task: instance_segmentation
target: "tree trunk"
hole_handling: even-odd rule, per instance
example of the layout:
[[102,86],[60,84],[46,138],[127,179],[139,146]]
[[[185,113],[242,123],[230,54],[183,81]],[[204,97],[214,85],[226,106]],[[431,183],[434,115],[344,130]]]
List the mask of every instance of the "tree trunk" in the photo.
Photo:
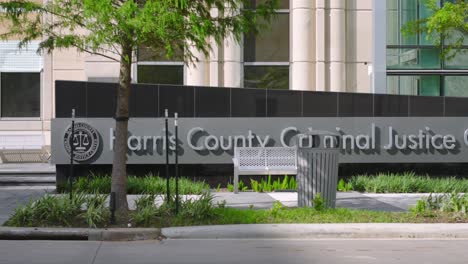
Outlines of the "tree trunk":
[[129,100],[131,77],[131,72],[132,50],[130,46],[124,44],[122,47],[122,53],[120,61],[119,86],[118,85],[117,99],[116,120],[113,163],[112,172],[112,179],[111,192],[115,192],[116,204],[117,215],[128,212],[127,193],[127,173],[126,169],[127,153],[127,140],[128,128],[129,106]]

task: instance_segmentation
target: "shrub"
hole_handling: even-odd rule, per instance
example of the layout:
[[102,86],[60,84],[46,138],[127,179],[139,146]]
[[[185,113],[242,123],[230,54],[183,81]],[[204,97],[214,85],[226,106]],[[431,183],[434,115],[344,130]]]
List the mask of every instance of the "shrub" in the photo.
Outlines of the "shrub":
[[105,225],[108,222],[110,214],[109,210],[103,205],[102,205],[91,204],[87,206],[87,209],[82,212],[80,216],[82,217],[89,227],[94,228]]
[[[242,192],[248,191],[248,186],[246,186],[242,180],[239,180],[238,186],[238,190]],[[227,186],[227,188],[229,192],[233,192],[234,190],[234,185],[230,183]]]
[[28,227],[47,226],[72,226],[77,221],[76,217],[81,214],[81,208],[85,199],[85,195],[78,193],[72,194],[72,200],[70,200],[68,196],[54,196],[47,194],[34,202],[30,201],[29,203],[22,207],[17,208],[6,224],[9,226],[24,226]]
[[183,218],[190,219],[195,221],[199,221],[203,220],[208,219],[215,216],[213,202],[213,197],[209,192],[205,192],[197,199],[188,199],[181,202],[181,206],[180,215]]
[[400,174],[384,173],[373,175],[361,175],[353,176],[347,183],[342,179],[338,184],[338,190],[343,191],[348,191],[352,190],[361,192],[384,193],[437,193],[468,192],[468,179],[458,179],[455,177],[435,178],[437,177],[422,176],[416,175],[413,171]]
[[279,201],[275,201],[273,204],[272,209],[271,207],[270,212],[271,216],[275,218],[278,217],[278,216],[280,212],[283,208],[283,206]]
[[[166,193],[166,179],[161,177],[148,174],[143,177],[129,176],[127,184],[127,194],[153,194],[157,195]],[[98,175],[92,174],[88,177],[82,177],[77,179],[74,185],[74,190],[79,192],[94,193],[107,194],[111,192],[111,177],[108,175]],[[201,194],[206,190],[210,188],[206,183],[192,181],[186,178],[179,178],[179,194]],[[170,178],[170,189],[171,193],[175,193],[175,178]]]
[[140,197],[135,201],[136,207],[136,211],[132,214],[132,218],[136,226],[148,227],[154,225],[157,215],[158,210],[155,204],[156,195],[145,195]]
[[107,195],[86,195],[82,193],[73,193],[71,201],[68,195],[60,195],[56,196],[47,194],[36,201],[31,201],[24,206],[17,208],[11,217],[5,224],[6,226],[27,227],[34,227],[63,226],[68,227],[86,224],[86,226],[91,227],[103,226],[108,222],[109,216],[109,211],[106,206]]
[[288,175],[285,175],[283,179],[279,179],[272,181],[271,175],[268,175],[267,180],[263,179],[259,182],[255,180],[251,179],[250,181],[251,181],[252,190],[256,192],[270,192],[282,190],[296,190],[297,188],[297,182],[295,178],[294,177],[290,177],[290,179]]
[[450,193],[452,194],[436,195],[431,195],[418,201],[415,207],[409,209],[415,214],[428,216],[433,212],[437,211],[447,213],[458,213],[466,215],[468,211],[468,194],[460,195],[457,193]]
[[313,208],[317,211],[323,211],[325,208],[325,203],[323,198],[322,198],[320,193],[317,193],[313,199],[312,201],[313,205]]

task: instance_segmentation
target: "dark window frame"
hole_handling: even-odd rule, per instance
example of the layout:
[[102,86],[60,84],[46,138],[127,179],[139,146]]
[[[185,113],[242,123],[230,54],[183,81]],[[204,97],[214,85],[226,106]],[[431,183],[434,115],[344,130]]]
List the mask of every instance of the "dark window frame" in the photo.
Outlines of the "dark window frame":
[[[3,120],[41,120],[43,111],[43,106],[42,104],[43,100],[42,96],[43,86],[43,78],[42,71],[10,71],[6,72],[4,71],[0,73],[0,119]],[[5,116],[3,112],[3,106],[2,102],[3,98],[3,89],[2,84],[3,74],[37,74],[39,78],[39,96],[38,100],[39,104],[39,111],[37,116]]]

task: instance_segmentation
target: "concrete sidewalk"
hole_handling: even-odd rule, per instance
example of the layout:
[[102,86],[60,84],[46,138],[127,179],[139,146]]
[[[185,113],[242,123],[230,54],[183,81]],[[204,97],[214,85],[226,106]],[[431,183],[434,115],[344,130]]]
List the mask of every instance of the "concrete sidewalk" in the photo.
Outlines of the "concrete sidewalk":
[[[364,210],[398,212],[407,211],[409,207],[414,206],[418,200],[429,195],[430,194],[367,194],[355,192],[343,193],[339,192],[337,195],[337,207]],[[215,203],[219,202],[226,201],[226,206],[237,208],[250,208],[253,204],[253,208],[262,209],[270,208],[276,200],[280,202],[285,206],[290,207],[297,207],[297,192],[291,192],[259,193],[251,192],[242,192],[238,194],[228,193],[214,193],[214,199]]]

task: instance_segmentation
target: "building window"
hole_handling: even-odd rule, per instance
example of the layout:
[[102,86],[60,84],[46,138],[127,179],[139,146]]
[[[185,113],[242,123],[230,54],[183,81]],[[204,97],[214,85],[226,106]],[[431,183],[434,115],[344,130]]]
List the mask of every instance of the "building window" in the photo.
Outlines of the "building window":
[[0,73],[1,105],[1,116],[10,118],[21,117],[40,117],[40,73],[7,73],[4,72]]
[[6,118],[39,118],[41,114],[41,73],[43,66],[43,60],[41,55],[37,54],[37,50],[39,46],[39,41],[32,41],[25,47],[18,49],[19,41],[14,40],[0,41],[0,116]]
[[399,75],[394,76],[387,76],[387,88],[390,94],[411,95],[438,96],[441,95],[441,77],[437,75]]
[[147,48],[139,48],[137,56],[138,61],[137,66],[137,82],[140,83],[161,84],[180,85],[184,85],[184,65],[183,61],[179,61],[176,59],[181,58],[182,52],[175,52],[174,56],[175,60],[169,60],[164,54],[160,54],[152,51]]
[[[249,88],[289,89],[289,1],[283,0],[280,3],[280,8],[270,24],[267,30],[257,35],[244,35],[244,87]],[[255,6],[260,0],[251,2],[251,8],[255,8]]]
[[[442,59],[440,55],[440,48],[430,41],[424,33],[420,34],[408,35],[402,33],[402,27],[409,22],[424,18],[430,15],[430,12],[425,5],[425,0],[387,0],[387,87],[388,93],[395,94],[427,95],[434,96],[468,96],[468,92],[463,89],[462,84],[463,80],[468,80],[468,38],[465,38],[465,45],[462,51],[453,58],[447,59]],[[439,0],[439,4],[442,5],[449,0]],[[450,39],[444,42],[449,43]]]

